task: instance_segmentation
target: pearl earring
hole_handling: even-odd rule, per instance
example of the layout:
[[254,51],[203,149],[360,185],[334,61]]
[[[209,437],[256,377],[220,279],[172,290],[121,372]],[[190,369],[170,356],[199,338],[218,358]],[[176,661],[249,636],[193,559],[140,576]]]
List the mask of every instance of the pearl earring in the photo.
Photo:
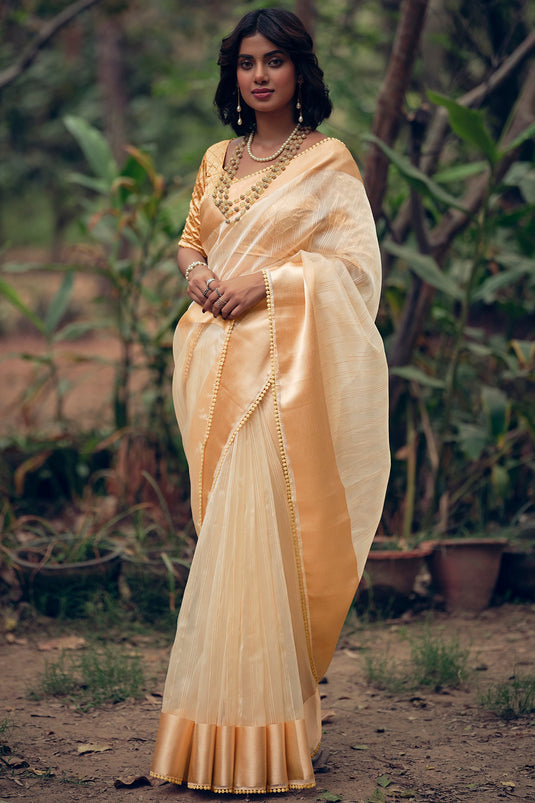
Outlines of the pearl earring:
[[298,96],[296,106],[297,111],[299,112],[298,121],[300,124],[303,123],[302,106],[301,97],[301,93],[302,81],[299,81],[298,86]]
[[236,109],[238,116],[237,122],[238,126],[242,126],[241,109],[240,95],[239,86],[237,89],[238,100]]

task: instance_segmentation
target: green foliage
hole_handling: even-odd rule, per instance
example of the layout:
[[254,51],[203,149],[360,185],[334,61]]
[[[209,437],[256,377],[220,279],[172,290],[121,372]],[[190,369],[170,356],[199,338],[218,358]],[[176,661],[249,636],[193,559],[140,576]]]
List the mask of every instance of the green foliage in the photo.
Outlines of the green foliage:
[[24,351],[20,356],[36,365],[35,377],[23,394],[22,405],[29,411],[49,385],[55,395],[56,419],[60,422],[64,422],[64,398],[70,386],[60,379],[57,363],[57,345],[61,342],[81,335],[96,328],[94,324],[78,324],[62,323],[70,301],[73,288],[74,274],[67,271],[57,291],[52,298],[43,317],[39,318],[23,301],[14,287],[0,277],[0,294],[20,312],[45,337],[46,351],[38,355]]
[[531,674],[524,675],[515,673],[513,676],[506,680],[491,686],[479,696],[479,701],[482,706],[504,720],[509,720],[529,715],[535,712],[535,675]]
[[112,441],[100,432],[89,431],[81,434],[65,432],[52,436],[13,436],[0,439],[0,480],[5,498],[17,507],[18,514],[54,514],[59,507],[78,499],[90,489],[101,494],[105,489],[105,474],[112,462]]
[[31,693],[33,697],[39,698],[52,696],[66,698],[82,711],[108,703],[116,703],[129,698],[140,698],[143,692],[144,676],[139,656],[130,654],[112,645],[99,649],[93,647],[78,653],[69,653],[63,652],[58,660],[48,662],[36,688]]
[[387,145],[374,135],[367,135],[365,139],[375,143],[383,152],[397,169],[402,177],[406,180],[409,185],[422,195],[430,198],[441,203],[447,207],[458,209],[461,211],[467,211],[465,207],[455,197],[448,193],[438,184],[417,168],[406,158],[398,153]]
[[[157,173],[151,156],[133,147],[128,147],[129,158],[122,169],[118,170],[102,135],[82,120],[71,117],[65,122],[87,156],[94,171],[101,181],[94,185],[106,203],[89,217],[87,232],[101,245],[104,257],[98,272],[111,288],[111,297],[108,301],[109,323],[121,341],[121,356],[116,369],[113,403],[116,427],[126,427],[131,421],[131,381],[133,372],[143,368],[148,372],[148,385],[153,396],[148,406],[148,430],[155,426],[171,439],[166,413],[163,388],[169,379],[170,366],[168,356],[174,326],[189,302],[176,287],[176,270],[173,265],[174,246],[173,241],[178,232],[171,219],[163,177]],[[138,346],[143,354],[143,365],[135,364],[134,352]],[[81,181],[77,175],[72,180]]]
[[[524,172],[509,168],[504,184],[496,179],[502,159],[512,148],[503,146],[492,135],[484,120],[483,112],[470,110],[441,94],[429,92],[429,98],[447,109],[452,127],[462,145],[485,157],[488,167],[479,180],[486,181],[486,191],[480,215],[470,218],[465,234],[457,239],[446,254],[422,253],[413,243],[401,244],[386,240],[383,248],[398,260],[389,281],[408,292],[407,273],[436,290],[422,350],[415,353],[414,364],[394,368],[391,373],[406,380],[409,391],[406,404],[399,412],[408,417],[410,408],[418,409],[417,438],[419,445],[417,456],[422,494],[411,492],[413,498],[425,499],[431,475],[435,492],[420,509],[409,510],[409,480],[406,480],[405,519],[409,513],[412,529],[428,529],[435,524],[441,503],[441,528],[459,525],[480,529],[497,520],[505,525],[525,502],[521,489],[529,487],[535,480],[532,424],[535,399],[525,385],[535,368],[531,350],[519,347],[500,321],[509,319],[510,332],[520,329],[535,300],[533,248],[518,237],[518,218],[503,213],[511,186],[530,196],[532,176],[530,164]],[[425,185],[417,169],[394,151],[382,148],[410,187],[434,203],[442,201],[451,209],[459,209],[462,204],[437,195],[433,186]],[[438,177],[443,181],[463,182],[482,173],[482,161],[452,165]],[[516,147],[534,134],[531,125],[515,141]],[[524,204],[522,215],[533,218],[535,208]],[[394,462],[393,483],[397,481],[397,467]],[[518,318],[518,326],[511,314],[513,308]]]
[[[534,5],[498,1],[489,15],[482,4],[456,2],[442,10],[440,34],[426,32],[405,105],[409,115],[427,97],[447,111],[452,131],[434,175],[428,176],[405,155],[407,127],[403,126],[395,149],[371,137],[392,163],[384,219],[379,226],[385,258],[385,292],[379,318],[388,351],[417,285],[435,290],[429,315],[420,322],[413,359],[391,371],[393,380],[403,379],[401,400],[392,419],[393,467],[384,520],[387,532],[404,535],[434,527],[476,529],[509,522],[526,503],[526,490],[535,486],[533,377],[535,361],[530,322],[535,310],[535,264],[532,233],[535,227],[535,168],[531,143],[535,130],[531,125],[506,147],[503,134],[522,80],[521,70],[510,76],[506,91],[490,93],[482,110],[467,109],[454,99],[487,78],[490,65],[501,64],[533,27]],[[106,63],[94,61],[100,33],[91,14],[82,14],[43,50],[28,71],[3,93],[0,120],[0,235],[9,245],[50,245],[55,256],[64,242],[89,241],[93,253],[89,264],[61,265],[62,283],[46,309],[32,307],[5,274],[0,277],[0,296],[46,339],[45,355],[21,354],[36,369],[21,401],[26,422],[50,389],[56,395],[55,423],[65,432],[65,398],[70,389],[56,365],[60,345],[103,327],[121,339],[121,358],[115,365],[112,417],[117,432],[131,425],[154,434],[154,449],[168,461],[174,453],[184,475],[185,465],[168,392],[171,366],[169,357],[172,329],[188,302],[176,273],[174,252],[199,160],[207,145],[230,134],[219,125],[211,103],[218,76],[216,61],[219,42],[243,12],[263,6],[263,2],[176,4],[155,0],[144,13],[131,6],[111,15],[117,34],[117,64],[125,102],[114,106],[132,146],[124,154],[111,147],[110,122],[105,112]],[[399,13],[399,4],[334,2],[317,6],[316,47],[336,109],[322,130],[343,140],[363,159],[363,132],[370,129]],[[39,442],[16,467],[26,492],[34,481],[60,500],[79,495],[83,483],[93,472],[93,462],[75,450]],[[419,200],[424,234],[464,208],[466,191],[474,178],[487,182],[486,202],[446,251],[416,241],[414,218],[399,238],[388,235],[389,226],[410,196]],[[0,69],[10,65],[56,9],[24,0],[0,15]],[[71,321],[77,274],[84,270],[97,275],[102,288],[89,319]],[[503,156],[523,143],[520,158],[498,179]],[[11,494],[13,479],[2,462],[0,472]],[[22,257],[25,273],[31,277],[31,258]]]

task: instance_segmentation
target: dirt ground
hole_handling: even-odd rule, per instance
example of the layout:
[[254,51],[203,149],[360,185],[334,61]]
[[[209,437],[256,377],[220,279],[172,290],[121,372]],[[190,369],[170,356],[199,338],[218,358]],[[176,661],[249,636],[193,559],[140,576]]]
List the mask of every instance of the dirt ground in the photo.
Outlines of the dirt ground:
[[[275,796],[280,800],[315,801],[327,792],[349,803],[411,800],[438,803],[491,803],[502,800],[535,801],[535,716],[505,722],[478,706],[478,692],[492,682],[505,680],[514,672],[535,673],[535,606],[506,604],[469,618],[433,612],[431,630],[446,640],[457,637],[470,648],[470,675],[461,690],[391,694],[373,688],[365,679],[365,654],[387,656],[394,661],[407,656],[409,643],[425,626],[429,615],[419,614],[368,626],[353,620],[347,624],[322,690],[324,718],[324,745],[329,753],[326,770],[316,775],[317,788]],[[12,752],[0,759],[0,802],[14,799],[60,803],[89,800],[120,801],[216,800],[220,797],[153,780],[151,785],[115,788],[117,778],[127,782],[148,775],[169,650],[159,634],[133,637],[124,645],[142,656],[146,680],[145,697],[139,701],[127,701],[80,713],[70,704],[53,698],[35,702],[27,696],[53,652],[39,648],[59,634],[54,620],[43,620],[38,629],[0,643],[0,720],[11,723],[5,738]],[[103,752],[79,753],[81,745],[105,748]],[[80,635],[80,625],[72,624],[72,634]],[[62,625],[61,638],[69,634]]]

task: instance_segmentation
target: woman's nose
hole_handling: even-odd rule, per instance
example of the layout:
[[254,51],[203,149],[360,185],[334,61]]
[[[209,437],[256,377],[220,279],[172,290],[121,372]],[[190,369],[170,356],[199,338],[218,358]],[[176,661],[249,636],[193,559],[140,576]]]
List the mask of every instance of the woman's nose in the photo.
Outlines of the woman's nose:
[[267,78],[265,65],[260,62],[255,66],[255,81],[258,83],[264,83]]

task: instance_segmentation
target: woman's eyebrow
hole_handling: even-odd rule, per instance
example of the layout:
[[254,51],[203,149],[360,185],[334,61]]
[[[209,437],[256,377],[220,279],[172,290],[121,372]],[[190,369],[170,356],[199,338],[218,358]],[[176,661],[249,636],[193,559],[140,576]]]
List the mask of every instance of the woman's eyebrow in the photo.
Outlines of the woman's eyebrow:
[[[281,50],[273,50],[263,54],[263,58],[268,58],[274,55],[285,55],[285,52]],[[239,58],[254,58],[252,55],[244,53],[240,53],[238,57]]]

